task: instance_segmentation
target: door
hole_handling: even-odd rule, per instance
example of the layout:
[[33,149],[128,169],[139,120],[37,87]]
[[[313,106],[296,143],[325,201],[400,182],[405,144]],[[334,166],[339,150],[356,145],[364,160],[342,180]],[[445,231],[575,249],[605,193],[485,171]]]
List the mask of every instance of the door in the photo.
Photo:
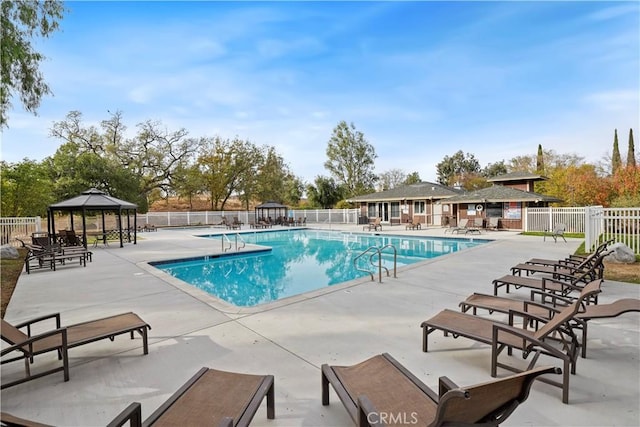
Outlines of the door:
[[384,222],[389,222],[389,203],[385,202],[379,202],[377,207],[378,209],[378,216],[381,217],[381,221]]

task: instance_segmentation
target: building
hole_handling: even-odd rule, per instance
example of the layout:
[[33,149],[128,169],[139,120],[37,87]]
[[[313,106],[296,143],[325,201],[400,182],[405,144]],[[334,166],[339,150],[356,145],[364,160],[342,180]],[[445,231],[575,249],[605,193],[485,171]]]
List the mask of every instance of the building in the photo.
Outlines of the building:
[[467,218],[486,224],[487,218],[498,218],[498,228],[520,230],[524,228],[523,220],[527,207],[545,207],[554,202],[561,202],[557,198],[534,193],[534,182],[548,179],[540,175],[520,172],[515,172],[487,179],[493,186],[469,192],[434,183],[426,182],[403,186],[392,189],[351,198],[346,201],[359,205],[363,222],[370,218],[380,217],[383,224],[399,224],[413,221],[430,226],[442,226],[455,225],[462,219]]

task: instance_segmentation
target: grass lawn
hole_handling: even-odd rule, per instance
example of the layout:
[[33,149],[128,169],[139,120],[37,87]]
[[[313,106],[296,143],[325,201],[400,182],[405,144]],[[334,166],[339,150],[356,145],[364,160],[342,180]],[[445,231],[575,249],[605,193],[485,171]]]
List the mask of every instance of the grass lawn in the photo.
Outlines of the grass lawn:
[[1,318],[4,318],[6,309],[14,290],[16,284],[24,266],[24,259],[28,250],[22,248],[18,249],[20,255],[18,259],[1,259],[0,264],[1,304]]

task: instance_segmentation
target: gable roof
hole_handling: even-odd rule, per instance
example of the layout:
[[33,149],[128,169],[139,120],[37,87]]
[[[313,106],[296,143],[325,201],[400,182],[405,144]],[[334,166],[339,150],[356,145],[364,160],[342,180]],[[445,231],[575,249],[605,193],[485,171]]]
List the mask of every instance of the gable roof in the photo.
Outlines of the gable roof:
[[430,199],[446,199],[461,194],[461,191],[440,184],[428,182],[421,182],[419,183],[400,186],[392,189],[354,197],[347,199],[348,202],[394,201]]
[[487,179],[488,182],[496,182],[519,181],[543,181],[548,179],[547,177],[534,173],[527,172],[521,171],[516,171],[514,172],[508,173],[490,178]]
[[525,191],[514,188],[501,185],[493,185],[493,186],[470,192],[458,195],[447,200],[447,202],[456,203],[484,203],[488,202],[492,203],[501,202],[546,202],[550,203],[555,202],[561,202],[562,200],[555,197],[543,195],[538,193]]

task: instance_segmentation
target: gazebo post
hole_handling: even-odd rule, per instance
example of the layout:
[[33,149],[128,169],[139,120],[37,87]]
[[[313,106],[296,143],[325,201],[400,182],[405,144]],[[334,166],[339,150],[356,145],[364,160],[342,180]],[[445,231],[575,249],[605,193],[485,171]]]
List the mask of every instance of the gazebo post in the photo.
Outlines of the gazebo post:
[[[49,236],[53,236],[53,235],[55,231],[55,226],[53,214],[53,211],[49,209],[49,213],[47,221],[47,225]],[[50,242],[53,243],[55,242]]]
[[86,250],[87,248],[87,239],[86,220],[86,211],[83,207],[82,212],[82,221],[83,241],[83,245]]
[[118,211],[117,216],[118,214],[118,226],[120,241],[120,246],[122,249],[123,245],[123,241],[122,224],[122,211],[121,207]]
[[101,210],[102,222],[102,232],[105,240],[106,242],[106,226],[105,215],[105,211],[103,210]]

